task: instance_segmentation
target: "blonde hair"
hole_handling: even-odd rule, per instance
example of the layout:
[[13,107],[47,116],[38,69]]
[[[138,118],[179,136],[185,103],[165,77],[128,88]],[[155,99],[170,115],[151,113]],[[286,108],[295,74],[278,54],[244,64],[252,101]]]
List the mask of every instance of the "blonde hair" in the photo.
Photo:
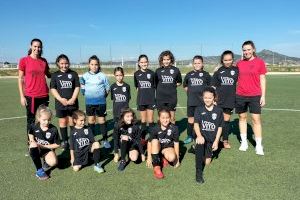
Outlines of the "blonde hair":
[[40,105],[37,110],[36,112],[35,119],[35,123],[38,123],[42,113],[44,113],[48,114],[50,120],[52,117],[52,112],[49,107],[48,107],[44,105]]

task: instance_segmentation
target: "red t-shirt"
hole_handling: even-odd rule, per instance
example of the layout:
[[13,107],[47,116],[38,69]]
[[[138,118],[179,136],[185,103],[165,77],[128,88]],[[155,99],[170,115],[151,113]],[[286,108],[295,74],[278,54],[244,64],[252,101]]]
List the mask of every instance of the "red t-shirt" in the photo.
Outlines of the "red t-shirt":
[[256,57],[252,60],[242,60],[238,61],[237,66],[239,70],[238,82],[237,89],[237,94],[241,96],[257,96],[261,95],[260,76],[267,73],[265,62],[261,59],[257,57]]
[[26,57],[21,58],[19,64],[19,70],[23,71],[24,73],[25,89],[25,96],[36,97],[44,97],[48,96],[49,90],[47,85],[45,76],[47,72],[49,69],[48,63],[47,63],[46,59],[42,58],[35,59],[30,56],[26,56]]

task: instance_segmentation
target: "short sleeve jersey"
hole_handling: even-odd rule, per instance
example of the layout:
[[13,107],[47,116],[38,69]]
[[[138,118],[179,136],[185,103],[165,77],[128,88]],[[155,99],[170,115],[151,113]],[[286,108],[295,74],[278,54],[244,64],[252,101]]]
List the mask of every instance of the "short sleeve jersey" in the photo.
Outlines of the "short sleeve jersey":
[[40,128],[40,123],[36,123],[38,124],[32,124],[30,130],[29,129],[29,134],[33,135],[35,140],[38,144],[44,145],[55,144],[60,144],[59,134],[57,129],[54,125],[50,124],[49,125],[48,130],[44,131]]
[[199,124],[201,133],[202,135],[205,139],[206,140],[210,142],[214,142],[218,129],[218,128],[223,126],[223,112],[221,108],[215,105],[211,111],[207,110],[205,106],[200,106],[196,108],[194,116],[195,122]]
[[135,86],[138,90],[137,95],[137,105],[155,105],[155,73],[151,70],[148,69],[144,72],[141,70],[136,71],[134,74],[134,82]]
[[176,67],[173,66],[169,67],[161,67],[157,69],[155,73],[156,89],[156,99],[158,102],[165,103],[169,103],[176,104],[177,102],[177,83],[182,83],[182,78],[180,70]]
[[130,86],[127,83],[123,82],[124,83],[120,86],[119,86],[115,83],[111,85],[111,100],[113,100],[113,115],[118,118],[121,112],[121,110],[129,107],[129,102],[131,98],[130,90]]
[[84,128],[78,129],[74,127],[71,131],[70,134],[70,149],[75,151],[74,152],[75,154],[79,154],[80,155],[89,151],[90,147],[91,144],[95,142],[94,136],[92,130],[86,126],[82,127]]
[[[52,74],[51,79],[50,88],[52,89],[56,89],[59,94],[62,98],[71,99],[71,98],[76,87],[80,87],[79,78],[77,72],[76,72],[72,70],[68,70],[67,72],[56,71],[56,72]],[[65,106],[60,103],[56,98],[55,100],[55,108],[61,110],[65,110],[68,108],[77,109],[78,107],[78,99],[76,99],[76,101],[74,105]]]
[[202,92],[205,87],[209,86],[211,81],[211,77],[209,73],[205,71],[201,70],[202,71],[195,71],[193,70],[186,75],[184,79],[183,86],[188,88],[187,93],[187,105],[190,106],[198,106],[203,105]]
[[49,69],[49,67],[46,59],[42,58],[35,59],[30,56],[26,56],[26,57],[21,58],[19,62],[19,70],[24,72],[24,79],[25,89],[24,87],[25,96],[36,97],[44,97],[48,96],[49,90],[47,85],[45,76]]
[[216,91],[218,95],[218,102],[217,100],[218,106],[219,106],[223,108],[229,108],[233,109],[235,106],[236,86],[238,78],[238,68],[236,67],[226,67],[222,66],[214,73],[212,81],[212,86],[216,87]]
[[142,148],[141,141],[141,132],[140,128],[136,125],[126,125],[122,127],[119,127],[118,130],[118,134],[119,136],[124,135],[126,135],[130,137],[130,142],[131,140],[134,146],[135,144],[138,148],[140,152],[140,153],[144,153],[143,146]]
[[237,90],[237,94],[241,96],[258,96],[262,94],[261,92],[260,79],[260,75],[263,75],[267,73],[265,62],[261,59],[257,57],[256,57],[252,60],[240,60],[237,64],[237,66],[239,70],[238,83]]
[[153,127],[150,131],[150,136],[149,140],[151,141],[154,139],[158,139],[159,143],[160,141],[161,148],[174,147],[174,142],[179,142],[179,133],[178,128],[177,126],[170,123],[166,129],[164,130],[162,130],[160,125],[157,125]]

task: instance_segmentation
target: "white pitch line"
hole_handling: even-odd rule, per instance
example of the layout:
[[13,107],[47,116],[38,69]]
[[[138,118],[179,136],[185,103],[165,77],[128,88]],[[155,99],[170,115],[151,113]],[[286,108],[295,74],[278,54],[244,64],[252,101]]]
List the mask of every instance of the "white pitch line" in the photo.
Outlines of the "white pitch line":
[[[280,109],[282,108],[278,109],[268,108],[263,108],[263,110],[272,111],[280,111],[295,112],[300,112],[300,110],[296,109]],[[16,117],[0,118],[0,121],[8,120],[17,119],[24,118],[27,116],[18,116]],[[186,107],[175,107],[178,109],[186,109]],[[113,110],[111,109],[106,110],[109,112],[110,112]],[[138,108],[133,108],[131,109],[135,110]]]

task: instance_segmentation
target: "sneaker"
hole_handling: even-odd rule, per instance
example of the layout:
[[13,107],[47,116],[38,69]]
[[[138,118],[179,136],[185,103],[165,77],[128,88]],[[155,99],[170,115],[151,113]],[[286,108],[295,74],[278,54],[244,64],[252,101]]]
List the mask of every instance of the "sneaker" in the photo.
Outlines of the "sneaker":
[[231,147],[231,146],[228,141],[229,140],[224,140],[223,143],[224,148],[226,149],[230,149]]
[[96,164],[94,167],[94,171],[96,171],[98,173],[103,173],[104,171],[104,170],[101,166],[100,164]]
[[104,148],[108,149],[112,148],[111,147],[110,143],[106,140],[104,140],[103,143]]
[[114,156],[113,161],[116,163],[119,161],[120,157],[118,153],[115,153]]
[[169,163],[167,159],[165,158],[162,159],[162,164],[163,168],[166,167],[170,166],[169,165]]
[[242,141],[240,146],[239,149],[241,151],[246,151],[248,148],[248,144],[249,143],[245,142]]
[[46,159],[43,159],[42,168],[44,171],[47,171],[52,167],[49,165],[48,164],[45,160]]
[[161,172],[161,167],[159,166],[155,166],[153,169],[154,177],[158,179],[160,179],[164,178],[164,175],[162,171]]
[[256,146],[255,150],[257,155],[262,155],[263,156],[264,155],[263,146]]
[[196,170],[196,182],[199,184],[203,184],[204,182],[203,176],[203,172]]
[[184,141],[184,144],[188,144],[192,142],[194,140],[192,138],[188,136]]
[[68,141],[62,141],[61,144],[61,148],[65,150],[68,150],[69,149],[69,145]]
[[36,173],[36,177],[40,180],[47,180],[49,177],[45,172],[43,168],[41,168],[37,170]]
[[121,160],[118,167],[118,171],[123,171],[125,169],[126,165],[126,161],[125,160]]
[[189,148],[188,153],[196,154],[195,153],[195,145],[191,145],[190,150]]

